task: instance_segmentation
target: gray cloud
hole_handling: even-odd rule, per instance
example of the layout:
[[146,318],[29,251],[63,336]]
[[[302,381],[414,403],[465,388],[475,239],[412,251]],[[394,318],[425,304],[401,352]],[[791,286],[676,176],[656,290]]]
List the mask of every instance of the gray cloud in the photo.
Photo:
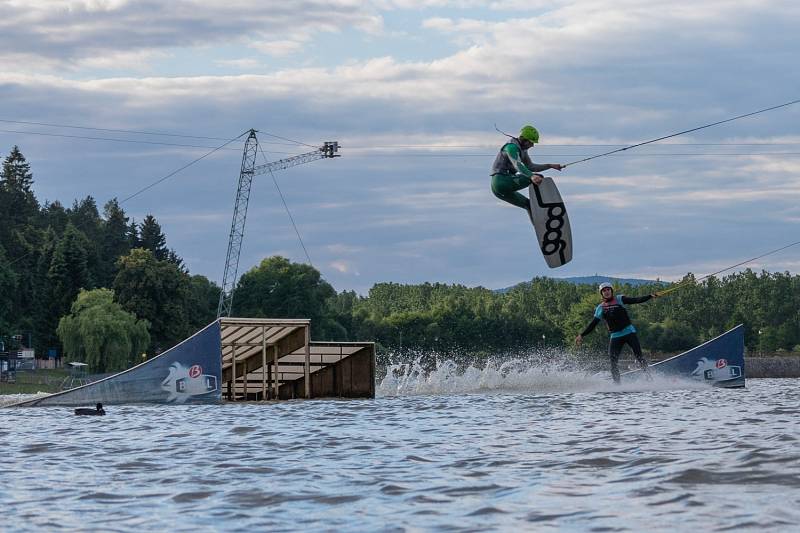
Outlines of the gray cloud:
[[381,18],[374,12],[363,8],[360,3],[347,0],[305,0],[264,4],[248,1],[171,0],[167,2],[147,0],[118,0],[105,2],[32,0],[24,2],[4,2],[3,16],[0,20],[0,45],[6,58],[37,58],[48,66],[94,64],[99,56],[128,57],[177,48],[205,48],[221,44],[265,46],[262,41],[291,41],[300,43],[314,32],[335,32],[350,27],[373,32],[381,28]]
[[[47,10],[35,2],[27,12],[13,4],[5,21],[5,47],[32,60],[24,69],[5,71],[0,79],[0,118],[106,127],[182,132],[230,138],[251,127],[313,144],[330,139],[342,140],[342,159],[317,162],[276,174],[314,262],[337,289],[366,289],[377,281],[445,281],[499,287],[537,275],[641,274],[666,277],[745,257],[779,245],[797,226],[799,156],[673,156],[669,153],[797,151],[797,146],[738,147],[652,146],[574,166],[555,176],[571,211],[576,248],[575,261],[558,271],[548,270],[537,249],[524,212],[495,200],[488,188],[488,167],[503,137],[493,130],[494,123],[512,132],[529,120],[541,129],[543,143],[533,151],[534,160],[562,162],[611,149],[554,144],[629,144],[795,98],[798,76],[785,60],[796,55],[797,8],[790,2],[703,3],[591,2],[562,3],[544,12],[514,12],[502,21],[433,18],[407,31],[455,39],[460,49],[433,60],[402,60],[389,54],[323,67],[286,67],[259,75],[152,76],[130,71],[123,77],[100,78],[51,68],[65,64],[82,65],[92,57],[122,54],[146,68],[151,55],[180,46],[200,56],[216,45],[249,45],[261,42],[313,42],[313,32],[376,28],[397,10],[440,6],[441,2],[388,2],[365,11],[354,1],[334,4],[336,28],[324,20],[328,2],[255,13],[250,2],[190,3],[72,2],[70,10]],[[113,196],[124,197],[204,153],[202,149],[129,145],[0,133],[4,145],[19,144],[34,167],[37,196],[67,202],[90,193],[101,203]],[[152,212],[192,271],[220,279],[241,154],[234,150],[221,152],[124,205],[137,220]],[[282,252],[299,261],[306,259],[268,176],[261,176],[254,188],[242,263],[244,270],[269,254]],[[789,108],[681,138],[680,142],[800,142],[796,132],[799,109]],[[265,134],[260,137],[272,159],[309,149],[272,144]],[[0,129],[77,133],[71,130],[0,124]]]

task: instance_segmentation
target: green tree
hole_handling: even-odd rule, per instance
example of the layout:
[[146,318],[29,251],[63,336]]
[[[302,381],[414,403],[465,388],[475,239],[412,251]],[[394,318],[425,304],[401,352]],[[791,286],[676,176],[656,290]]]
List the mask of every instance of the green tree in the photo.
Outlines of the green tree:
[[32,327],[34,317],[40,304],[35,298],[38,289],[41,285],[41,279],[37,278],[35,269],[41,252],[43,232],[26,223],[21,226],[17,226],[12,229],[12,236],[7,246],[3,245],[9,261],[8,265],[16,276],[15,291],[3,294],[4,298],[10,299],[15,317],[14,324],[20,328],[29,331]]
[[115,197],[104,205],[104,219],[102,224],[101,269],[101,276],[99,285],[106,287],[112,286],[117,272],[116,265],[118,258],[128,253],[131,248],[130,244],[128,219]]
[[138,361],[138,356],[149,345],[148,323],[144,320],[137,320],[136,316],[123,310],[121,306],[114,301],[113,291],[103,288],[90,291],[81,291],[71,307],[71,313],[61,318],[57,330],[67,360],[85,362],[93,372],[117,372],[128,368]]
[[[593,318],[596,307],[600,302],[600,298],[596,291],[591,292],[584,294],[582,298],[571,307],[569,312],[565,319],[563,329],[563,336],[571,346],[575,337],[584,330]],[[595,331],[585,337],[583,341],[583,346],[590,351],[602,351],[606,346],[608,342],[608,336],[606,326],[601,322],[595,329]]]
[[26,269],[26,275],[32,282],[32,290],[29,294],[35,304],[34,308],[26,312],[33,325],[32,329],[34,333],[34,347],[38,353],[45,353],[47,348],[59,346],[55,331],[59,318],[68,310],[60,307],[57,296],[52,289],[52,283],[49,274],[52,265],[54,253],[59,241],[57,234],[49,225],[43,233],[44,237],[32,264],[30,269]]
[[141,242],[140,244],[138,225],[134,219],[131,219],[130,223],[128,227],[127,236],[130,249],[138,248],[142,247]]
[[16,144],[4,161],[0,178],[0,206],[3,225],[7,228],[11,225],[21,225],[29,222],[38,212],[39,206],[32,190],[33,180],[30,165]]
[[171,262],[177,266],[183,273],[188,273],[182,260],[174,250],[169,249],[166,245],[166,238],[162,231],[160,226],[153,215],[147,215],[141,224],[138,236],[137,247],[145,248],[151,251],[158,260]]
[[117,300],[124,309],[149,322],[151,338],[150,353],[156,353],[171,347],[182,340],[192,332],[189,322],[190,290],[190,278],[173,263],[157,260],[150,250],[138,248],[118,260],[118,272],[114,282],[114,290]]
[[169,251],[166,245],[166,238],[162,232],[160,225],[152,215],[147,215],[141,224],[139,230],[139,234],[137,246],[145,249],[151,251],[156,259],[162,261],[168,258]]
[[202,275],[194,275],[189,278],[190,284],[190,288],[188,304],[188,318],[189,328],[193,331],[198,330],[215,320],[221,288]]
[[[0,295],[10,295],[16,292],[17,277],[13,270],[9,264],[3,247],[0,244]],[[0,336],[10,331],[11,325],[14,321],[12,299],[7,297],[4,297],[0,299]]]
[[81,288],[89,289],[89,274],[87,266],[87,261],[89,242],[85,235],[73,225],[69,223],[55,247],[47,276],[50,284],[51,300],[54,306],[52,310],[58,317],[67,311]]
[[63,233],[69,220],[69,215],[67,211],[61,203],[55,200],[54,202],[45,204],[42,209],[40,214],[42,221],[41,225],[45,228],[52,228],[55,233],[59,235]]
[[15,315],[14,324],[20,326],[24,324],[26,328],[30,326],[36,303],[33,298],[36,280],[31,276],[31,270],[37,259],[37,252],[42,236],[41,230],[37,227],[39,206],[32,190],[33,178],[30,166],[18,146],[14,146],[3,162],[0,174],[0,244],[4,249],[7,256],[16,275],[16,291],[2,295],[11,299]]
[[87,256],[87,269],[91,286],[97,286],[102,283],[104,275],[104,262],[101,258],[102,232],[102,222],[93,196],[88,196],[82,200],[74,202],[72,208],[68,211],[69,221],[89,240],[86,248]]
[[345,335],[341,340],[353,341],[358,339],[359,325],[360,320],[356,310],[361,299],[355,291],[344,291],[333,296],[327,303],[327,308],[330,314],[331,318],[343,328]]
[[328,340],[342,335],[342,326],[336,322],[328,308],[329,302],[335,294],[334,290],[312,266],[294,263],[283,257],[275,256],[263,260],[259,265],[243,275],[240,279],[235,290],[233,302],[234,313],[239,316],[274,318],[311,318],[313,337]]
[[71,209],[68,210],[68,216],[71,223],[91,240],[98,240],[100,236],[101,232],[102,221],[99,214],[96,202],[92,196],[88,196],[81,201],[75,200]]
[[690,349],[698,344],[697,338],[693,329],[690,325],[684,322],[680,322],[672,318],[667,318],[662,322],[651,323],[647,322],[641,322],[637,328],[639,330],[642,343],[652,349],[661,352],[672,353],[681,352]]

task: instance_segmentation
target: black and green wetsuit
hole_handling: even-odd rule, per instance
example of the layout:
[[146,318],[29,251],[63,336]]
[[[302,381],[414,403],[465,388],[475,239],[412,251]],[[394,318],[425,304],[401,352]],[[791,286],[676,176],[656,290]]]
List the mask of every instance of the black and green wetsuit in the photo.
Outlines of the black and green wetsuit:
[[549,169],[551,165],[543,164],[533,164],[526,150],[521,148],[519,139],[512,137],[510,141],[502,146],[493,164],[491,174],[491,188],[494,195],[500,199],[519,207],[529,210],[529,199],[517,191],[526,188],[531,182],[531,175]]

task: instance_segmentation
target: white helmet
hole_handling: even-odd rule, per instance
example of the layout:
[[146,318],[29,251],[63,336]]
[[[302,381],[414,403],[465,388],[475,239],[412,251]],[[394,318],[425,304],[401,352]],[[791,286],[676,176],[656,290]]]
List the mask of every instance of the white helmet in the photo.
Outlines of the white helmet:
[[598,289],[601,294],[603,290],[603,289],[608,288],[612,289],[612,293],[613,291],[613,287],[611,283],[607,282],[604,282],[600,284]]

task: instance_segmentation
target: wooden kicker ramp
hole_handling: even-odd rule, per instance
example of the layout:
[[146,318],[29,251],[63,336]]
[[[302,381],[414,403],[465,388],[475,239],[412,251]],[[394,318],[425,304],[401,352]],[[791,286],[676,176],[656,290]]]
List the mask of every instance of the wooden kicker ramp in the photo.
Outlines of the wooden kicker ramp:
[[221,318],[222,380],[222,397],[229,401],[251,401],[330,397],[373,398],[375,394],[375,348],[373,342],[322,342],[310,340],[310,319]]

